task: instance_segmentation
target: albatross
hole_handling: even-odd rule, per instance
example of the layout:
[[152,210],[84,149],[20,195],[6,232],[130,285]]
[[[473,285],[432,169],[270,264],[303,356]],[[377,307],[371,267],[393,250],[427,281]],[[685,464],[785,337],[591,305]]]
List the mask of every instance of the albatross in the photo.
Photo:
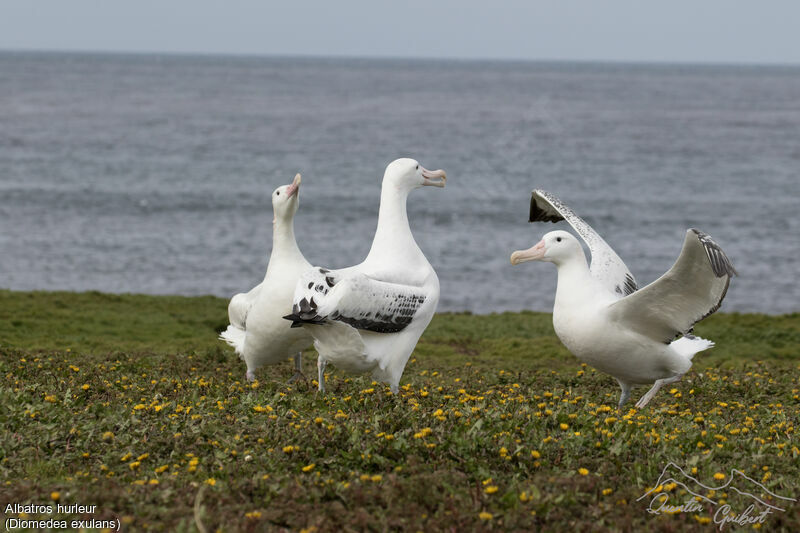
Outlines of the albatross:
[[295,373],[290,382],[302,377],[302,351],[312,344],[313,340],[306,330],[292,329],[282,317],[291,308],[295,285],[301,273],[311,266],[299,249],[294,234],[294,217],[299,205],[299,190],[302,176],[298,173],[291,184],[281,186],[274,190],[271,196],[274,214],[273,223],[273,244],[267,270],[263,281],[248,292],[235,295],[230,301],[228,309],[230,325],[219,337],[230,344],[247,365],[246,379],[252,382],[255,378],[254,371],[265,365],[278,364],[294,354]]
[[529,222],[566,220],[588,245],[591,255],[591,268],[587,264],[583,249],[577,238],[567,231],[551,231],[530,249],[512,252],[511,259],[513,266],[528,261],[544,261],[556,264],[558,276],[553,318],[555,332],[564,345],[577,357],[591,366],[616,378],[621,388],[618,409],[629,399],[632,386],[653,384],[637,403],[636,408],[644,408],[663,386],[680,380],[691,367],[694,354],[714,346],[714,342],[692,335],[693,325],[719,309],[732,277],[738,274],[721,248],[706,234],[696,229],[687,230],[679,257],[667,272],[651,284],[639,289],[633,276],[620,258],[594,229],[551,193],[534,189],[531,200]]
[[387,165],[383,178],[377,228],[370,250],[364,262],[352,267],[336,270],[315,266],[303,273],[296,286],[291,314],[285,316],[292,328],[307,331],[314,339],[314,345],[318,352],[318,385],[321,392],[325,391],[325,367],[330,363],[350,373],[372,372],[373,379],[389,384],[392,393],[397,393],[400,379],[410,355],[433,316],[439,299],[439,281],[435,271],[415,241],[410,229],[406,207],[407,197],[412,190],[425,186],[445,187],[446,173],[442,170],[426,170],[415,159],[401,158]]

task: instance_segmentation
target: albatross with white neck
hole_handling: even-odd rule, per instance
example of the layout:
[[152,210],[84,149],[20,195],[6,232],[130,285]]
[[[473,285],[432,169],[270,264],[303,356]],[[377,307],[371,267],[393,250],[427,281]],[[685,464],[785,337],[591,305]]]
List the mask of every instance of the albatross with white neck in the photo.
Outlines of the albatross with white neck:
[[301,350],[311,346],[313,339],[306,331],[291,328],[282,317],[291,307],[295,284],[303,271],[311,266],[299,249],[294,234],[294,217],[299,205],[299,190],[302,177],[298,173],[291,184],[278,187],[272,194],[273,217],[273,242],[267,270],[263,281],[249,292],[235,295],[228,306],[230,325],[219,337],[232,346],[247,365],[246,379],[252,382],[255,378],[254,371],[263,366],[278,364],[294,354],[295,374],[290,381],[301,378]]
[[324,371],[328,362],[350,373],[372,372],[373,378],[388,384],[393,392],[397,393],[400,379],[410,355],[433,316],[439,299],[439,282],[436,273],[415,241],[410,229],[406,208],[407,197],[412,190],[425,186],[445,187],[446,173],[442,170],[431,171],[424,168],[414,159],[397,159],[387,166],[383,179],[377,229],[368,255],[360,265],[338,270],[314,267],[305,272],[297,283],[291,313],[284,318],[292,321],[292,328],[307,330],[313,337],[318,353],[319,391],[325,391]]
[[694,229],[687,230],[680,256],[668,272],[641,290],[623,262],[604,240],[583,220],[553,195],[541,190],[533,190],[529,221],[568,221],[590,247],[592,258],[590,269],[581,245],[573,235],[565,231],[548,232],[533,248],[513,252],[510,262],[514,265],[529,261],[553,262],[559,271],[553,315],[554,328],[558,337],[573,354],[595,368],[616,378],[622,390],[618,406],[621,410],[634,385],[655,383],[636,405],[637,409],[646,406],[662,386],[679,380],[691,368],[693,355],[711,347],[715,343],[691,335],[694,324],[717,310],[720,306],[735,270],[722,249],[706,234]]

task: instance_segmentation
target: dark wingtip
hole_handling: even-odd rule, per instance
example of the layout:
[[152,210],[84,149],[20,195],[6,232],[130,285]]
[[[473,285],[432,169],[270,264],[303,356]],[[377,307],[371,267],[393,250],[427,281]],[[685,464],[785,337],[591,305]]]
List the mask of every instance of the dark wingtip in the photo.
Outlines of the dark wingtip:
[[540,198],[545,201],[544,191],[537,190],[533,190],[531,194],[529,217],[529,223],[538,222],[558,222],[564,219],[558,215],[549,214],[537,204],[537,198]]
[[720,246],[707,234],[694,228],[689,229],[695,234],[705,250],[715,276],[720,277],[726,276],[731,277],[740,275],[736,269],[735,269],[730,260]]
[[632,294],[638,290],[638,286],[635,280],[631,274],[627,272],[625,282],[624,292],[626,296]]
[[290,327],[293,328],[301,327],[304,324],[312,324],[317,325],[325,323],[325,319],[321,317],[316,315],[311,318],[304,318],[300,315],[296,313],[291,313],[293,314],[286,315],[281,318],[291,321],[292,323]]

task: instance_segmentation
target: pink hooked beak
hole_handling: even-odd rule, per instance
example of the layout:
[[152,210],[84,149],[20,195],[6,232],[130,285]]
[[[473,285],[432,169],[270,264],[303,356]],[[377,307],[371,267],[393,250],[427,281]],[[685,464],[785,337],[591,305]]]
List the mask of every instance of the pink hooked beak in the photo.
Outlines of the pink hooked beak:
[[545,243],[544,239],[543,239],[532,247],[526,250],[521,250],[513,252],[510,259],[512,265],[516,265],[524,262],[540,260],[543,258],[546,252]]
[[[425,180],[422,185],[429,186],[434,186],[444,188],[446,181],[446,172],[440,169],[432,171],[420,166],[422,171],[422,175]],[[430,181],[435,179],[438,181]]]
[[299,188],[301,181],[301,174],[297,173],[291,185],[290,184],[286,191],[289,198],[296,194]]

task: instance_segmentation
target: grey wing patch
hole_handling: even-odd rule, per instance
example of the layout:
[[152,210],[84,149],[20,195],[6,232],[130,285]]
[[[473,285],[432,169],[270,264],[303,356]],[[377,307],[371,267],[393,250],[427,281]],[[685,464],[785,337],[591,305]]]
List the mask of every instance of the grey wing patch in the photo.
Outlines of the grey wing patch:
[[713,240],[710,235],[693,228],[691,230],[696,234],[706,253],[716,277],[722,277],[726,275],[730,277],[738,274],[727,256],[721,248]]
[[377,309],[366,309],[352,316],[335,312],[327,318],[346,323],[355,328],[365,330],[382,333],[393,333],[401,331],[410,324],[416,312],[426,299],[423,295],[396,293],[386,296],[386,305]]
[[[720,308],[723,301],[725,297],[730,284],[730,277],[728,277],[726,284],[719,299],[716,304],[709,309],[704,315],[695,322],[696,323],[704,319],[714,313]],[[688,331],[693,331],[693,326],[692,328]]]
[[728,277],[724,288],[716,304],[715,304],[705,313],[700,317],[693,321],[690,327],[685,331],[676,330],[671,338],[664,341],[664,343],[668,345],[681,337],[686,337],[692,339],[697,338],[692,334],[694,330],[694,325],[703,320],[714,313],[719,310],[728,290],[730,283],[730,277]]
[[660,278],[632,295],[611,305],[613,317],[630,322],[632,327],[656,340],[669,344],[681,336],[691,337],[694,325],[719,310],[728,290],[732,276],[738,274],[723,250],[707,234],[691,228],[686,234],[681,254],[671,269]]

